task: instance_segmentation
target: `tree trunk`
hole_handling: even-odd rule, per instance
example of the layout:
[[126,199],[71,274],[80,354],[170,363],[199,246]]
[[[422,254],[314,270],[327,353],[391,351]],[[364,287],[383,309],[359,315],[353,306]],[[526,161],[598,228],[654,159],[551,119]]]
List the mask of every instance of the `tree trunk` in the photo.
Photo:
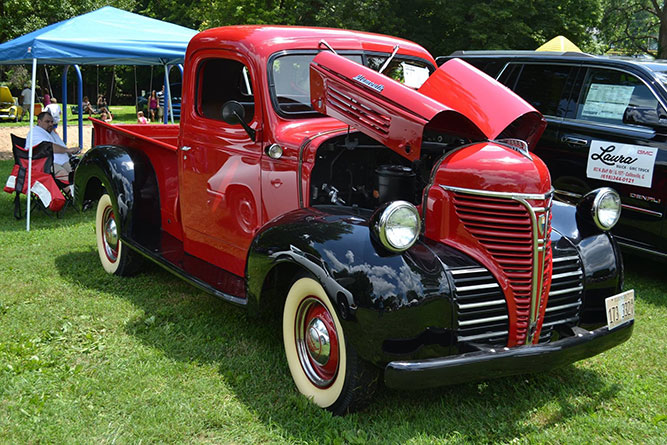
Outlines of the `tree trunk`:
[[658,40],[658,52],[657,57],[660,59],[667,59],[667,2],[664,2],[662,9],[658,11],[660,18],[660,24]]

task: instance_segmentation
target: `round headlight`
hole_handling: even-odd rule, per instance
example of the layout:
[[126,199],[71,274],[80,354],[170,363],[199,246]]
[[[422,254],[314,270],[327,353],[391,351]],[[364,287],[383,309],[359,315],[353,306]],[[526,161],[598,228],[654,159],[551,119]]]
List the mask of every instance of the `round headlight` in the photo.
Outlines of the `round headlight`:
[[609,230],[614,227],[620,218],[621,210],[621,200],[617,192],[610,188],[602,188],[597,191],[597,194],[594,199],[592,208],[593,218],[597,226],[603,230]]
[[376,224],[375,229],[380,240],[384,247],[394,252],[400,252],[409,249],[415,242],[419,235],[421,227],[421,222],[419,214],[415,206],[409,202],[403,201],[393,201],[387,205],[381,212]]

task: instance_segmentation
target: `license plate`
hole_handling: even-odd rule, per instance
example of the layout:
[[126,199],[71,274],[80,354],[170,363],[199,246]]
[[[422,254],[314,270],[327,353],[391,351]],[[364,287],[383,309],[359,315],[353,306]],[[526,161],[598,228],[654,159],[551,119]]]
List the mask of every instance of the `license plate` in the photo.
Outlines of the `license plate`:
[[608,329],[611,330],[628,321],[634,319],[634,290],[631,290],[609,297],[605,299],[606,312]]

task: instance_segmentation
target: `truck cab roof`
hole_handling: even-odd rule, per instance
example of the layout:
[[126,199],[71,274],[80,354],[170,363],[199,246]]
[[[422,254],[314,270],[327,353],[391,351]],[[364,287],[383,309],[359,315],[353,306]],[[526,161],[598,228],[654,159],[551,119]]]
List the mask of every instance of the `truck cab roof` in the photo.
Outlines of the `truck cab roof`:
[[391,53],[396,45],[399,45],[398,54],[422,58],[435,66],[435,61],[428,51],[416,43],[403,39],[372,33],[329,28],[250,25],[242,25],[216,28],[204,31],[196,35],[191,41],[188,49],[189,53],[201,48],[220,47],[238,48],[240,46],[245,47],[247,51],[260,57],[267,57],[281,50],[292,50],[321,48],[325,50],[323,40],[335,50],[354,50],[376,52]]

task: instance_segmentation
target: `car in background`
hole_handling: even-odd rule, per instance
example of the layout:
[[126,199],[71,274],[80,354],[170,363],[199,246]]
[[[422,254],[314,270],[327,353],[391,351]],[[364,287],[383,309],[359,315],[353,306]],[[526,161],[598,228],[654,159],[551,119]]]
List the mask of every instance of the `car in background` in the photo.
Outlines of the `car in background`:
[[17,122],[22,119],[24,112],[23,108],[18,103],[18,99],[12,96],[10,89],[6,86],[0,86],[0,120],[8,119]]
[[623,210],[621,218],[613,231],[620,245],[628,250],[667,261],[667,224],[665,218],[667,197],[667,63],[637,59],[596,56],[583,53],[563,53],[528,51],[458,51],[448,56],[436,58],[439,65],[453,58],[460,58],[500,81],[540,111],[549,123],[534,152],[548,165],[557,197],[566,201],[577,201],[590,190],[605,186],[615,188],[620,194]]

